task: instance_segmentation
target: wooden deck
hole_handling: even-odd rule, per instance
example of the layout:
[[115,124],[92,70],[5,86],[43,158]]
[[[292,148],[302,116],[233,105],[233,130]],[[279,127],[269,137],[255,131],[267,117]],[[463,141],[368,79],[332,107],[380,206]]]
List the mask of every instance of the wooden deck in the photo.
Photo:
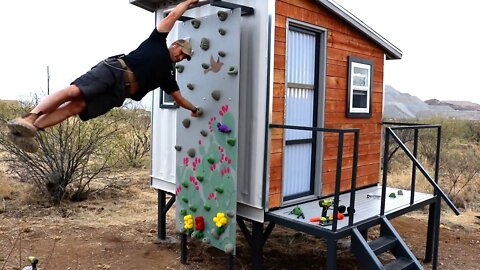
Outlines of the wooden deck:
[[[321,226],[316,222],[310,222],[311,218],[320,216],[322,210],[318,203],[319,199],[312,201],[293,205],[268,212],[268,215],[285,220],[288,224],[289,221],[293,222],[298,226],[302,223],[308,226],[317,226],[321,229],[326,230],[332,230],[332,225]],[[381,198],[381,186],[375,186],[355,191],[355,206],[354,225],[378,216],[380,214]],[[411,194],[410,190],[402,190],[403,195],[398,195],[399,189],[387,187],[385,203],[385,216],[405,209],[410,206],[410,198]],[[423,193],[419,192],[415,192],[414,197],[414,204],[419,204],[433,198],[432,194]],[[350,193],[340,194],[340,200],[339,205],[344,205],[348,208],[350,201]],[[305,219],[289,213],[298,205],[302,209]],[[348,226],[348,216],[342,220],[338,220],[337,227],[337,231]],[[395,193],[397,198],[390,198],[388,194]],[[328,215],[333,214],[333,206],[328,210]],[[368,198],[367,195],[373,195]],[[328,198],[333,198],[333,196]]]

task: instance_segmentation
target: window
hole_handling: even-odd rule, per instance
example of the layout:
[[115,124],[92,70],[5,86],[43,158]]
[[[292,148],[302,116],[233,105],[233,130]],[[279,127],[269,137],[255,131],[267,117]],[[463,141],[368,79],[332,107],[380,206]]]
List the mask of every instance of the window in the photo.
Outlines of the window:
[[160,108],[169,109],[175,109],[179,107],[175,102],[172,96],[170,95],[169,95],[161,89],[160,90]]
[[348,87],[347,110],[347,117],[371,117],[371,99],[373,80],[373,63],[369,60],[352,57],[349,57]]

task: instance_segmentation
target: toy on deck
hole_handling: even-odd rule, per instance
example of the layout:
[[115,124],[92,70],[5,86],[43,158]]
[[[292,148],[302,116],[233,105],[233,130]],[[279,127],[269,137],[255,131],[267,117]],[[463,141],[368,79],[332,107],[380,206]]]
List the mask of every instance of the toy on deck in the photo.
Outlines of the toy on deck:
[[298,206],[297,206],[288,214],[293,214],[297,216],[297,218],[301,218],[300,217],[304,219],[305,219],[304,213],[303,213],[302,209]]
[[29,256],[28,259],[29,263],[30,261],[31,266],[27,266],[22,269],[23,270],[41,270],[41,268],[37,268],[37,263],[38,265],[39,261],[36,257],[32,256]]

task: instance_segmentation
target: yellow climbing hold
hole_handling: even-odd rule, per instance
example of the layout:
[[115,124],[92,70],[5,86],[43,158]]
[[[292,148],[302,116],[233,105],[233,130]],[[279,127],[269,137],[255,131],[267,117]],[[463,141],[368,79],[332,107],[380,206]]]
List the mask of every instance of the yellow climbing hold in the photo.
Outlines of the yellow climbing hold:
[[184,228],[187,229],[192,229],[193,227],[193,220],[192,215],[188,215],[184,216]]
[[213,218],[213,221],[217,227],[221,227],[227,224],[228,220],[224,212],[218,212],[216,216],[216,217]]

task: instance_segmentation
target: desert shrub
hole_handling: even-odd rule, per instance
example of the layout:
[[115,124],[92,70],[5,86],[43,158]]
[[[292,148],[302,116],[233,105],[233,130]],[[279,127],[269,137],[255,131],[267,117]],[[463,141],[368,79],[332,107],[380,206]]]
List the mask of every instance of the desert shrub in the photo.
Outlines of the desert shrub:
[[441,159],[441,183],[450,198],[452,198],[456,204],[462,207],[466,207],[468,203],[475,199],[476,195],[478,192],[476,184],[475,184],[480,174],[480,151],[477,146],[470,144],[452,143],[442,152]]

